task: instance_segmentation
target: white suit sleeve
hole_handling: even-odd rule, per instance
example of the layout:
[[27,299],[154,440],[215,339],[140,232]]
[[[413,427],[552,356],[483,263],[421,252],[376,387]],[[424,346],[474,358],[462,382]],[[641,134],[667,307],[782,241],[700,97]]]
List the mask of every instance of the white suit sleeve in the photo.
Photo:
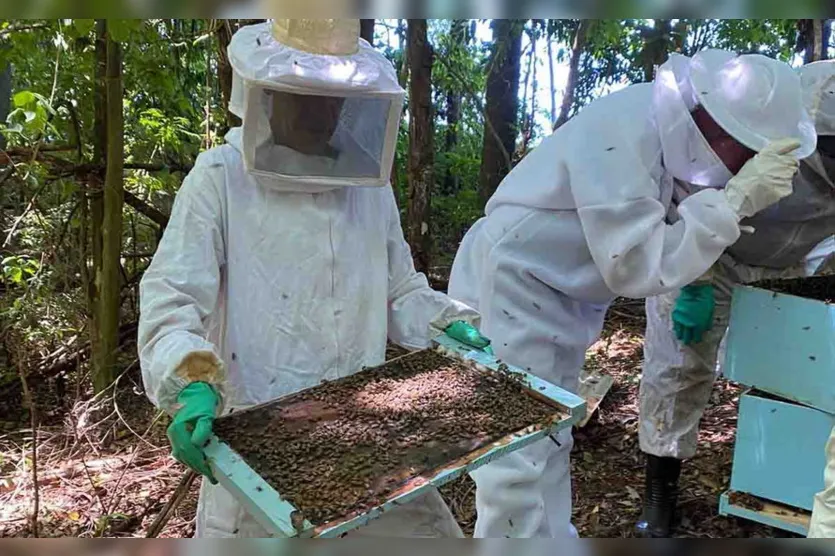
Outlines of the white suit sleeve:
[[221,268],[225,261],[222,218],[223,204],[216,177],[222,178],[222,166],[202,163],[199,158],[196,166],[186,178],[176,198],[170,220],[154,258],[140,285],[140,302],[141,310],[138,345],[145,389],[152,402],[159,407],[170,411],[175,404],[180,391],[191,382],[201,381],[222,385],[223,372],[216,346],[207,340],[206,322],[217,306],[220,284]]
[[432,339],[440,334],[451,324],[457,321],[465,321],[478,327],[480,321],[479,314],[468,306],[452,299],[446,295],[431,289],[425,276],[415,270],[409,246],[404,238],[398,213],[391,188],[387,188],[386,204],[389,212],[389,223],[387,244],[389,272],[389,287],[388,334],[390,339],[397,344],[410,349],[421,349],[429,347]]
[[590,252],[607,285],[615,294],[627,297],[640,298],[661,294],[677,289],[698,279],[717,261],[724,251],[738,239],[740,232],[736,215],[728,204],[723,192],[716,190],[704,190],[685,199],[678,207],[680,220],[671,225],[666,222],[667,208],[656,198],[640,198],[615,204],[586,207],[578,210]]

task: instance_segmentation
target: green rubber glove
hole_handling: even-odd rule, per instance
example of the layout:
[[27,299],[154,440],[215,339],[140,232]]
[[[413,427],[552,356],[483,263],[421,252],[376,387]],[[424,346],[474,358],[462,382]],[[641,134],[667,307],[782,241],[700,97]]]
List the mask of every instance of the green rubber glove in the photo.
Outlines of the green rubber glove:
[[217,483],[210,469],[203,450],[210,439],[212,434],[212,426],[220,399],[214,388],[209,384],[202,382],[196,382],[189,385],[180,392],[177,402],[183,407],[174,415],[173,421],[167,430],[168,437],[172,446],[172,454],[175,459],[195,471],[207,477],[213,484]]
[[701,342],[704,334],[712,328],[715,305],[714,290],[712,285],[691,285],[683,287],[676,302],[672,315],[673,326],[676,338],[686,345],[690,345]]
[[480,333],[479,329],[464,321],[457,321],[446,328],[445,332],[449,337],[454,339],[471,347],[482,350],[493,356],[493,351],[491,347],[491,341]]

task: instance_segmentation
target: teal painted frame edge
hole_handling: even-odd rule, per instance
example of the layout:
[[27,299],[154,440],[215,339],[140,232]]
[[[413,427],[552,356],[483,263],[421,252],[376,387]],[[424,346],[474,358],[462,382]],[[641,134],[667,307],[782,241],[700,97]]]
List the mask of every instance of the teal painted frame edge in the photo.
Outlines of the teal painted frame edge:
[[488,369],[522,375],[521,381],[534,395],[546,398],[564,408],[565,417],[549,425],[536,425],[513,434],[452,463],[438,471],[430,478],[418,478],[405,486],[387,502],[362,514],[350,517],[342,522],[330,524],[317,528],[308,521],[296,524],[293,517],[297,510],[251,468],[229,446],[213,437],[205,452],[216,478],[271,535],[279,537],[315,537],[329,538],[338,537],[369,522],[395,507],[405,504],[432,489],[443,485],[496,459],[582,421],[586,412],[585,400],[518,368],[504,364],[485,352],[470,347],[443,335],[434,340],[435,349],[448,356],[469,361]]
[[[787,369],[803,369],[808,376],[828,379],[830,365],[832,348],[825,349],[823,353],[813,352],[808,356],[785,356],[786,350],[781,350],[765,364],[754,364],[759,376],[752,378],[751,373],[740,369],[749,369],[736,360],[741,359],[747,362],[760,359],[758,348],[761,342],[757,340],[755,331],[763,318],[772,317],[775,311],[783,314],[782,321],[793,326],[792,334],[801,334],[798,341],[826,344],[832,336],[832,329],[835,325],[835,305],[823,301],[786,294],[749,285],[736,285],[733,291],[727,345],[723,367],[725,377],[738,383],[808,407],[835,414],[835,398],[822,396],[823,391],[811,388],[806,381],[788,386],[780,382]],[[786,320],[785,313],[792,315],[804,314],[803,321]],[[764,373],[780,375],[777,386],[773,385]],[[818,323],[823,324],[824,329],[819,332]],[[743,348],[747,353],[737,354]],[[748,351],[753,351],[755,355],[749,355]],[[751,309],[753,303],[756,309]]]
[[[293,515],[297,509],[286,501],[232,449],[226,444],[213,437],[205,450],[206,455],[218,482],[231,493],[238,501],[248,500],[244,505],[249,513],[266,529],[276,536],[283,537],[303,536],[298,534],[293,524]],[[301,526],[302,531],[313,529],[313,525],[306,520]]]
[[807,528],[789,522],[763,515],[755,511],[751,510],[735,505],[730,502],[730,490],[721,495],[719,513],[723,516],[730,516],[737,517],[797,534],[805,537],[809,534]]
[[441,352],[449,356],[471,361],[493,371],[501,372],[504,368],[507,372],[522,375],[522,381],[532,392],[537,393],[563,406],[570,417],[572,425],[578,423],[586,416],[586,403],[584,399],[521,369],[502,362],[491,355],[481,350],[475,350],[443,334],[435,340]]

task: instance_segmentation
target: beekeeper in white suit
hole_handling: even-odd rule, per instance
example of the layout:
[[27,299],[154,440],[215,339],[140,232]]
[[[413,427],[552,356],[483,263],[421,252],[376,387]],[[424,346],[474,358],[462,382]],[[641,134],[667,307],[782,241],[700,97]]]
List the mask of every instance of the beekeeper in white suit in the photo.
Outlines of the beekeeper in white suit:
[[694,457],[697,448],[699,423],[710,396],[721,358],[720,345],[728,327],[732,290],[738,284],[780,278],[796,278],[827,271],[831,265],[835,230],[835,159],[831,159],[835,128],[835,65],[831,61],[800,67],[803,101],[815,124],[818,137],[818,150],[800,163],[800,170],[794,177],[794,193],[768,209],[741,223],[756,230],[753,234],[743,234],[738,242],[731,246],[706,276],[681,290],[648,299],[646,304],[647,322],[644,366],[640,392],[640,446],[647,455],[646,480],[643,515],[638,524],[638,534],[650,537],[668,537],[674,532],[679,478],[683,460]]
[[[456,337],[487,342],[476,330],[477,312],[430,289],[424,276],[415,271],[388,181],[404,97],[391,63],[358,37],[358,20],[277,20],[239,29],[228,48],[234,76],[230,110],[243,119],[243,126],[228,133],[225,145],[201,154],[178,194],[169,225],[152,264],[142,280],[139,346],[144,382],[149,399],[174,415],[169,434],[176,458],[211,478],[211,471],[202,452],[216,414],[253,406],[382,363],[388,338],[407,348],[426,348],[433,337],[447,329]],[[461,531],[436,491],[388,514],[363,531],[374,536],[461,536]],[[197,537],[261,537],[265,532],[224,489],[204,479],[198,511]]]
[[[825,61],[810,64],[800,68],[806,101],[814,118],[818,132],[818,147],[816,153],[801,164],[801,172],[809,182],[817,184],[819,189],[829,195],[820,195],[828,200],[829,220],[835,221],[835,170],[835,61]],[[825,489],[815,497],[809,534],[809,538],[835,538],[835,428],[826,447]],[[832,249],[830,244],[829,249],[819,250],[818,257],[828,255],[831,260]],[[827,273],[835,272],[834,265],[824,263]]]
[[[788,65],[760,56],[710,50],[689,58],[675,54],[653,84],[634,85],[594,102],[537,147],[509,174],[487,205],[486,214],[466,235],[453,267],[449,295],[481,311],[484,333],[491,338],[497,357],[574,392],[586,350],[599,335],[607,307],[616,296],[641,297],[671,292],[701,277],[740,236],[740,219],[754,214],[789,194],[798,159],[815,150],[815,131],[800,102],[800,80]],[[475,471],[477,512],[476,537],[557,537],[577,534],[570,524],[571,500],[569,455],[573,444],[570,430]]]

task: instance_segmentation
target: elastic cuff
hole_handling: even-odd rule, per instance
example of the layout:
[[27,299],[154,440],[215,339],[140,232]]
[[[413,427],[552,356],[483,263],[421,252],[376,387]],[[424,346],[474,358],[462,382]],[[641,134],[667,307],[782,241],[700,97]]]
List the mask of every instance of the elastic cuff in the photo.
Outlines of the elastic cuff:
[[[755,214],[754,212],[749,209],[747,201],[739,197],[738,192],[731,193],[726,189],[723,196],[727,203],[729,209],[732,211],[736,218],[737,223],[739,224],[744,220]],[[752,215],[745,215],[746,212],[752,212]]]
[[433,338],[445,333],[446,329],[453,324],[460,321],[479,328],[481,324],[481,317],[479,313],[465,304],[450,298],[451,304],[444,308],[430,323],[430,334]]
[[225,403],[225,392],[223,387],[226,377],[225,368],[221,360],[211,351],[192,352],[185,356],[170,377],[175,393],[175,399],[184,388],[195,382],[203,382],[213,386],[220,400],[217,413],[221,414]]
[[176,374],[171,373],[165,382],[164,389],[165,395],[159,396],[160,407],[170,415],[175,415],[181,406],[178,402],[179,395],[191,382],[184,379]]
[[175,375],[188,383],[195,382],[204,382],[214,385],[218,385],[222,383],[224,378],[224,374],[223,364],[213,352],[207,351],[200,351],[187,354],[176,368]]
[[701,276],[695,280],[689,285],[712,285],[714,281],[714,270],[712,266],[708,271],[707,271]]

